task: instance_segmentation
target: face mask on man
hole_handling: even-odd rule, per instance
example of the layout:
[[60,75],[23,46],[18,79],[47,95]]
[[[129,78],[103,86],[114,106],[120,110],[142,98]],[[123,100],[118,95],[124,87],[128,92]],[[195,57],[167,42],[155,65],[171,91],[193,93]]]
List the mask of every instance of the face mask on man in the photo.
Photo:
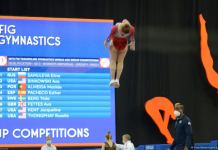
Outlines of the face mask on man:
[[178,117],[182,114],[178,111],[176,110],[175,109],[174,114],[177,118]]
[[51,144],[53,142],[51,140],[47,140],[46,142],[47,144]]
[[126,140],[121,141],[123,142],[123,144],[127,143],[124,141]]

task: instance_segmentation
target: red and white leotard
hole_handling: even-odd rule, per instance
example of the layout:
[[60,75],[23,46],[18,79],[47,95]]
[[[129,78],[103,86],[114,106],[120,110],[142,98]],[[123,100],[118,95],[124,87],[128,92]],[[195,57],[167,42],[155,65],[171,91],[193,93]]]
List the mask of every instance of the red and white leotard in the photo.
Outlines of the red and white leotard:
[[118,24],[113,26],[110,34],[107,39],[107,41],[112,41],[113,46],[118,50],[124,50],[126,47],[128,43],[128,40],[132,41],[131,42],[135,40],[134,33],[135,35],[135,29],[132,25],[130,28],[130,32],[128,34],[122,33],[122,32],[118,30],[118,28],[119,22]]

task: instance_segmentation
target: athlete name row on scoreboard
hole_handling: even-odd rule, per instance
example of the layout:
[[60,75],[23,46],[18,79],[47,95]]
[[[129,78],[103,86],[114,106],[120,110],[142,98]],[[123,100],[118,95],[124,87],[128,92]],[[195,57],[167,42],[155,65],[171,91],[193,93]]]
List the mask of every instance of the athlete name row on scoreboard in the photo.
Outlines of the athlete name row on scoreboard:
[[25,76],[27,78],[74,78],[72,77],[79,78],[88,78],[86,77],[95,78],[105,78],[109,77],[109,74],[101,73],[69,73],[71,72],[63,73],[59,73],[47,72],[43,73],[39,72],[26,72],[31,70],[29,69],[31,68],[25,68],[26,71],[23,71],[24,68],[16,67],[8,67],[6,71],[7,72],[0,72],[0,77],[3,78],[16,78],[20,76]]
[[111,117],[111,113],[109,112],[107,113],[24,113],[20,115],[19,113],[0,113],[0,118],[8,118],[21,119],[34,118],[32,119],[37,118],[100,118]]

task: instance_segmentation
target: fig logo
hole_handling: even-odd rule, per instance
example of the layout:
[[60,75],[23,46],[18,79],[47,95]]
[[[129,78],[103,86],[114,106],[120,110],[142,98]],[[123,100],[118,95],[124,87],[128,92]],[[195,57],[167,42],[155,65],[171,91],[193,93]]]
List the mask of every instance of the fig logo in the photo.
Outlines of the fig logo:
[[109,68],[110,66],[110,59],[108,58],[100,58],[100,67],[103,68]]
[[[173,141],[174,140],[168,128],[169,120],[171,119],[175,120],[176,118],[174,114],[174,106],[173,104],[168,98],[164,97],[154,97],[146,102],[144,106],[147,113],[152,119],[156,125],[159,129],[162,135],[164,135],[166,139],[168,144],[171,144]],[[163,113],[163,117],[162,115],[160,111],[164,112]]]
[[7,64],[7,57],[5,56],[0,56],[0,66],[6,66]]
[[206,20],[204,19],[202,14],[199,15],[200,27],[200,41],[201,55],[201,59],[204,69],[205,70],[207,79],[210,85],[215,88],[218,89],[218,73],[214,70],[213,65],[213,59],[211,54],[210,49],[208,45],[208,35],[206,27]]

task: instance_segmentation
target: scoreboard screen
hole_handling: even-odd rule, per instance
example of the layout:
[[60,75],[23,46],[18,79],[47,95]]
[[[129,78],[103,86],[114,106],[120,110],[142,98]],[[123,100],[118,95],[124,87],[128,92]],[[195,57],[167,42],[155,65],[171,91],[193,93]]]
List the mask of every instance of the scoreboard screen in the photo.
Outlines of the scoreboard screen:
[[103,43],[110,31],[113,24],[113,20],[89,19],[46,18],[32,17],[12,17],[0,16],[0,147],[42,146],[45,142],[45,138],[48,134],[53,137],[53,143],[58,146],[94,146],[98,145],[104,141],[104,136],[109,130],[115,138],[115,101],[114,90],[109,87],[110,76],[109,63],[109,51],[104,47]]

